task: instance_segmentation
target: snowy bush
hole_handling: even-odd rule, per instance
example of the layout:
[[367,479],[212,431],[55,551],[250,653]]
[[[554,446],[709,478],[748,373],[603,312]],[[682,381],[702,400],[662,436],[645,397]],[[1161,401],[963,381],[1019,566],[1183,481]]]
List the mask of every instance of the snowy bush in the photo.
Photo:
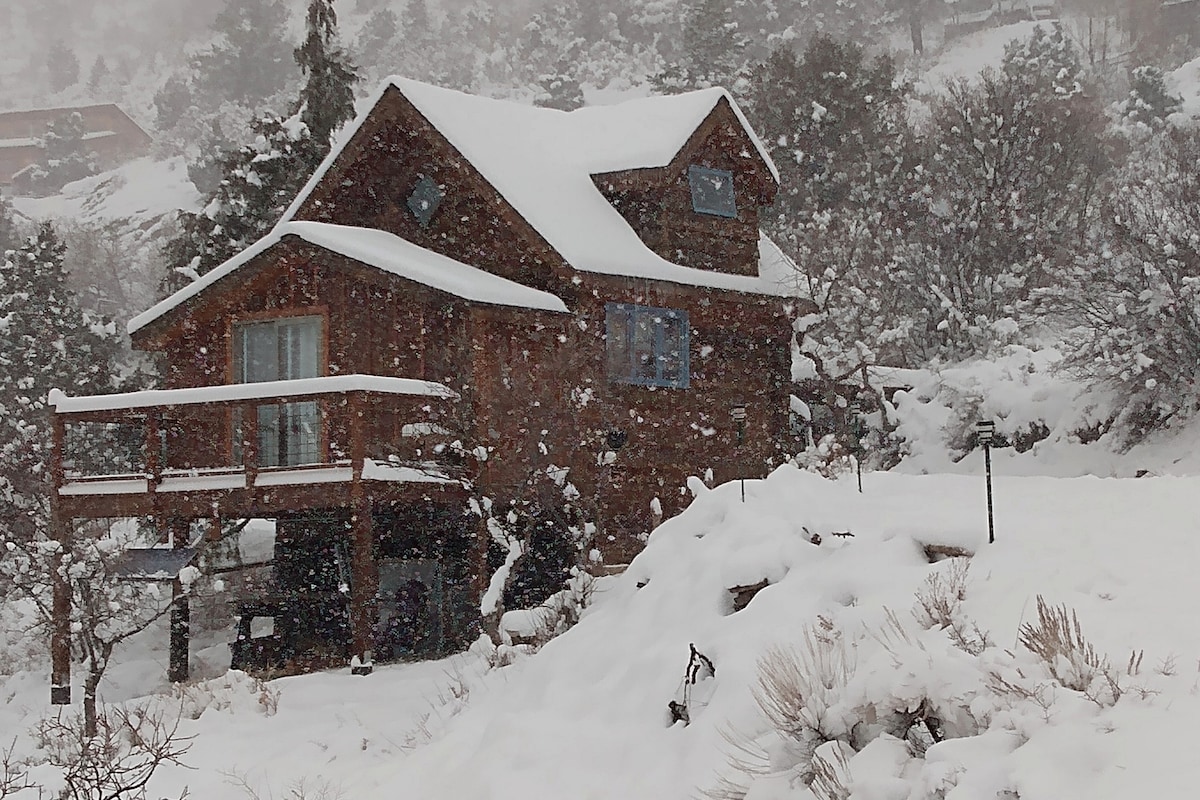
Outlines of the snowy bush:
[[1200,393],[1200,130],[1167,129],[1142,148],[1139,156],[1118,176],[1100,229],[1065,276],[1061,288],[1046,291],[1045,300],[1070,328],[1068,366],[1080,377],[1117,391],[1119,415],[1115,423],[1132,442],[1180,417],[1193,416]]

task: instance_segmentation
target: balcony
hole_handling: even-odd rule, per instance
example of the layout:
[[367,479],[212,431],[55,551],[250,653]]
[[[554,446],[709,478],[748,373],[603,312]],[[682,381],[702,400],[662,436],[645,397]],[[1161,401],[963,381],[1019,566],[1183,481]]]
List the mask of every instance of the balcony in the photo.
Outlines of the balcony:
[[49,396],[54,421],[54,454],[52,466],[59,519],[157,515],[178,518],[269,516],[277,513],[460,492],[472,477],[456,444],[464,440],[459,395],[439,383],[362,374],[78,397],[55,390]]

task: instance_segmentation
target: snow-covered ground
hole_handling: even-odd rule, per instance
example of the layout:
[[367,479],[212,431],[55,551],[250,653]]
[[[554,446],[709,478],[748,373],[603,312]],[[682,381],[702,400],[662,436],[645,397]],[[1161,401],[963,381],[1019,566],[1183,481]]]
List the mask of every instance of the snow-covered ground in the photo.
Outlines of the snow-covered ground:
[[[238,796],[244,781],[264,798],[303,781],[311,798],[321,785],[329,797],[526,798],[689,798],[718,787],[721,776],[752,787],[749,798],[811,798],[801,780],[806,750],[771,728],[755,699],[761,660],[780,647],[808,670],[830,675],[829,686],[805,695],[828,735],[854,741],[844,768],[850,798],[1068,798],[1185,797],[1200,780],[1200,766],[1185,752],[1200,717],[1200,630],[1192,623],[1200,589],[1193,576],[1200,551],[1200,517],[1193,508],[1200,477],[1131,479],[1011,477],[996,460],[996,543],[988,546],[981,456],[976,452],[960,463],[974,475],[865,474],[863,495],[848,477],[833,483],[787,466],[746,486],[745,504],[735,483],[709,491],[694,481],[697,499],[684,514],[663,524],[625,574],[601,581],[596,602],[580,624],[533,655],[490,671],[480,650],[439,662],[381,668],[368,678],[351,677],[346,670],[272,681],[263,688],[237,673],[201,680],[184,691],[182,733],[196,736],[184,761],[194,769],[165,768],[155,780],[155,796],[175,795],[186,784],[194,797]],[[1121,691],[1117,702],[1102,679],[1081,692],[1063,687],[1080,669],[1065,658],[1051,666],[1017,645],[1019,627],[1037,620],[1037,596],[1076,611],[1084,635],[1108,661]],[[969,653],[912,612],[932,575],[948,581],[958,561],[928,562],[923,547],[957,544],[972,552],[963,601],[950,615],[966,631],[972,619],[988,637]],[[114,701],[165,689],[162,631],[127,649],[105,692]],[[17,736],[48,709],[43,663],[0,687],[0,731]],[[924,752],[884,732],[897,713],[917,710],[923,699],[947,737]],[[714,663],[715,675],[690,688],[690,725],[670,724],[668,701],[682,701],[691,642]],[[224,646],[217,642],[192,656],[201,675],[220,672]],[[734,613],[730,588],[770,582],[744,609]],[[805,662],[841,654],[856,666],[842,674]],[[730,765],[752,761],[758,772],[747,776]],[[816,757],[840,763],[827,743]],[[159,702],[176,709],[180,701],[170,694]]]

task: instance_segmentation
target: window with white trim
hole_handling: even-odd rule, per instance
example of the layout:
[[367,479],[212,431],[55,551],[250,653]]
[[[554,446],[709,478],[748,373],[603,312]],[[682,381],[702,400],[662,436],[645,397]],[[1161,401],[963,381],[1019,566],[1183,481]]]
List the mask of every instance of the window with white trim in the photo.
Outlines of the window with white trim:
[[[236,382],[244,383],[311,378],[320,376],[320,351],[322,319],[316,315],[238,324],[234,328],[234,368]],[[316,401],[259,405],[258,412],[260,466],[292,466],[320,462],[320,415]],[[235,453],[240,457],[241,434],[235,434]]]
[[687,388],[689,384],[689,335],[688,316],[686,311],[627,304],[608,303],[606,309],[607,374],[611,381],[658,387]]

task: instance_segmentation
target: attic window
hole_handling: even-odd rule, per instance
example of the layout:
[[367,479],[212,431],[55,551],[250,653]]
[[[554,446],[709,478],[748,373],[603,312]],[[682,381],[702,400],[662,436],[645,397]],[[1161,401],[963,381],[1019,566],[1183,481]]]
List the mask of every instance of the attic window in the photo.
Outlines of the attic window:
[[417,183],[407,200],[407,206],[417,220],[421,227],[427,227],[438,208],[443,198],[443,192],[437,183],[429,177],[423,175]]
[[730,218],[735,218],[737,214],[734,190],[733,175],[730,171],[690,165],[688,174],[694,212]]

